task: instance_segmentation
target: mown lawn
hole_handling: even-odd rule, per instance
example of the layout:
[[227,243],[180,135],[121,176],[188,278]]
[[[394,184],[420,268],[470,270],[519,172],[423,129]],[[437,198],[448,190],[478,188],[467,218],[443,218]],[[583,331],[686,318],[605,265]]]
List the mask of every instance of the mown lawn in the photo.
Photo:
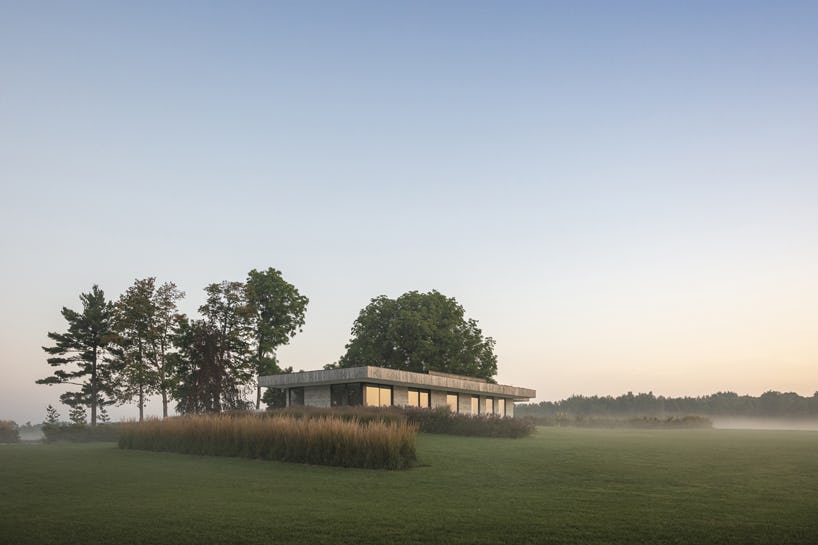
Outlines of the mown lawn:
[[417,438],[420,466],[407,471],[354,470],[248,460],[120,450],[112,444],[0,446],[0,543],[18,544],[245,543],[385,543],[771,543],[818,544],[818,433],[720,430],[680,431],[585,430],[547,428],[526,439],[513,440],[421,435]]

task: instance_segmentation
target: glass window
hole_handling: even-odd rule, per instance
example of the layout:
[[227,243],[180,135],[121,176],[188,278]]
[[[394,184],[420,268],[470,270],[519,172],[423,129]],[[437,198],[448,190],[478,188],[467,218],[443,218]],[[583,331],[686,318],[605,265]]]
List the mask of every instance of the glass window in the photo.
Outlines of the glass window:
[[429,405],[430,394],[428,390],[421,390],[414,388],[408,388],[408,400],[407,405],[412,407],[429,408],[430,404]]
[[497,402],[497,413],[501,416],[506,416],[506,400],[504,399],[498,399]]
[[490,414],[488,415],[494,414],[493,398],[486,398],[486,414]]
[[364,405],[369,406],[392,406],[392,388],[388,386],[368,385],[364,385],[363,392]]
[[353,406],[362,404],[362,387],[360,383],[351,383],[347,384],[335,384],[331,385],[331,404],[333,407],[340,406]]
[[360,383],[352,383],[347,385],[347,391],[348,401],[350,406],[358,406],[363,405],[363,385]]
[[451,412],[458,413],[458,393],[447,393],[447,404]]
[[380,387],[380,406],[392,406],[392,387]]
[[304,388],[289,388],[289,406],[304,406]]
[[479,397],[477,396],[472,396],[471,399],[471,414],[474,415],[478,415],[479,413]]
[[369,406],[379,406],[380,402],[380,394],[378,386],[365,385],[364,388],[364,405]]

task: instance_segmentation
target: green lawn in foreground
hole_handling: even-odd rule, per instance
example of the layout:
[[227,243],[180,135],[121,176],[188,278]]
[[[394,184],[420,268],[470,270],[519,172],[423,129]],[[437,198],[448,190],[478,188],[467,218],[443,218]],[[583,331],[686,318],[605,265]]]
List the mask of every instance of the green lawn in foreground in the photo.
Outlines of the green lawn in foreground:
[[249,460],[120,450],[111,444],[0,446],[0,543],[18,544],[157,543],[633,543],[818,543],[818,433],[720,430],[635,431],[544,428],[527,439],[511,440],[422,435],[418,437],[419,468],[398,472],[331,468]]

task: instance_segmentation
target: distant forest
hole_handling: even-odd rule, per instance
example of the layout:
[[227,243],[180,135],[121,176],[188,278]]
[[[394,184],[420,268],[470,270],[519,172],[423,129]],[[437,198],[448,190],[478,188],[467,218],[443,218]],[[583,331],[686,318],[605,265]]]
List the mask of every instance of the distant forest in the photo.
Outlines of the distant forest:
[[563,400],[554,402],[546,401],[534,404],[520,404],[515,407],[515,416],[553,417],[558,415],[577,416],[610,416],[617,417],[693,415],[747,417],[818,417],[818,391],[811,397],[804,397],[792,392],[769,391],[757,397],[746,395],[739,395],[733,392],[719,392],[711,395],[699,397],[674,397],[655,396],[652,392],[635,394],[631,392],[617,397],[607,396],[603,397],[575,395]]

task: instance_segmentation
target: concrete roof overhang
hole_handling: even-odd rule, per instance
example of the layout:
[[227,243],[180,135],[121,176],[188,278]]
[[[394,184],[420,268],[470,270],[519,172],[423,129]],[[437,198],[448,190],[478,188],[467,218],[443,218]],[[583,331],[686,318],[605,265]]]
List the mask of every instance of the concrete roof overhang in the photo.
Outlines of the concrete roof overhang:
[[502,397],[518,401],[527,401],[536,396],[536,391],[532,389],[489,383],[479,379],[461,376],[410,372],[371,366],[311,371],[304,371],[296,373],[264,376],[259,376],[259,385],[264,387],[287,388],[359,382],[449,391],[477,395],[486,395]]

